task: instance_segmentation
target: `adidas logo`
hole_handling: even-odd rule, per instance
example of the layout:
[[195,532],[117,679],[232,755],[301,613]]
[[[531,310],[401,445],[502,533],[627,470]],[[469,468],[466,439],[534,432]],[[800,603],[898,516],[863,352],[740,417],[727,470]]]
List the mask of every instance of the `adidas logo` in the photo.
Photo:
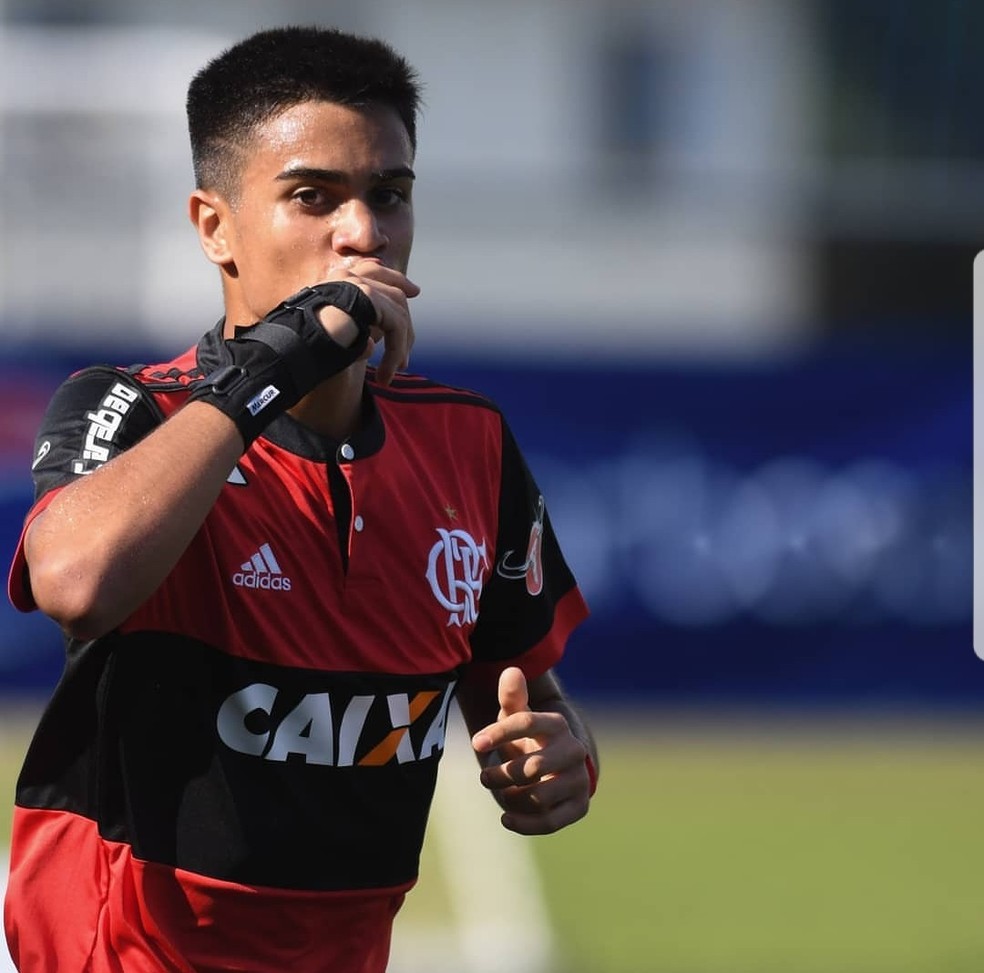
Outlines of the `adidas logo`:
[[241,567],[233,576],[232,580],[236,586],[255,589],[280,590],[287,591],[291,590],[291,579],[284,574],[269,544],[265,542]]

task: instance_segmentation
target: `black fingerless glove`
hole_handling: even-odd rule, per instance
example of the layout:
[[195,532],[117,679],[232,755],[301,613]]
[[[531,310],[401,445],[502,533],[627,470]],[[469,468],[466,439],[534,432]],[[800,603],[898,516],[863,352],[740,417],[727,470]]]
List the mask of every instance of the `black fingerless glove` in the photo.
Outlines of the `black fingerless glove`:
[[[349,282],[332,282],[305,288],[287,299],[255,325],[235,328],[235,338],[224,340],[232,362],[213,372],[196,385],[189,400],[207,401],[234,420],[247,446],[278,416],[292,406],[323,380],[343,370],[360,358],[366,347],[376,316],[375,307],[361,289]],[[317,312],[326,305],[338,307],[351,317],[359,332],[351,346],[343,347],[331,339],[318,319]]]

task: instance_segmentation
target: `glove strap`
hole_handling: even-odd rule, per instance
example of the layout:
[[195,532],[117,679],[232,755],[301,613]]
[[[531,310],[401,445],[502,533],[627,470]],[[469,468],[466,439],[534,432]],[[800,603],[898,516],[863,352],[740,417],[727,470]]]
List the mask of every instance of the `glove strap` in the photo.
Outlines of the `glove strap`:
[[[362,356],[377,318],[374,304],[357,286],[349,282],[331,282],[302,289],[287,299],[255,325],[235,328],[235,338],[224,341],[232,362],[219,368],[197,384],[189,400],[206,401],[234,420],[247,446],[274,420],[324,380],[344,370]],[[328,305],[337,307],[351,317],[358,330],[357,338],[347,347],[341,346],[328,335],[318,317],[318,311]]]

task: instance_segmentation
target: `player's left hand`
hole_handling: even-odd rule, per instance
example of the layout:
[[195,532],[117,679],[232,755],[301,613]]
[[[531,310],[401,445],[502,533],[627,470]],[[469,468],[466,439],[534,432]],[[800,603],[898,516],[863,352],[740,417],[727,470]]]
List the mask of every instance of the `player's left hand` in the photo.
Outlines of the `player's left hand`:
[[528,835],[552,833],[582,818],[588,812],[590,781],[585,762],[587,748],[573,735],[565,717],[561,713],[530,710],[527,681],[519,668],[510,667],[502,672],[498,685],[499,714],[497,721],[473,734],[472,745],[482,760],[481,783],[490,790],[504,811],[501,821],[505,829]]

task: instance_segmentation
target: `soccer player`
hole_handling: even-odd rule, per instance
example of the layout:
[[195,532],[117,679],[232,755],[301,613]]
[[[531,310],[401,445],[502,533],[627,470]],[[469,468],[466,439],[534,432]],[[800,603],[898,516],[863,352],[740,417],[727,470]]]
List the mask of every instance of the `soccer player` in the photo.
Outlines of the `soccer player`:
[[[226,315],[195,347],[164,364],[89,368],[69,378],[56,393],[42,423],[34,465],[36,496],[11,568],[9,595],[20,610],[41,609],[66,632],[67,666],[38,727],[18,783],[4,927],[20,971],[264,971],[374,973],[386,969],[392,920],[413,883],[452,697],[469,725],[482,783],[501,804],[503,826],[521,834],[553,833],[585,815],[596,777],[594,743],[551,671],[587,610],[554,536],[543,499],[498,409],[483,396],[405,375],[414,336],[408,303],[420,290],[409,278],[418,87],[411,67],[384,43],[321,28],[287,28],[257,33],[215,58],[191,82],[187,104],[196,180],[189,211],[205,255],[219,270]],[[367,360],[382,345],[378,368]]]

